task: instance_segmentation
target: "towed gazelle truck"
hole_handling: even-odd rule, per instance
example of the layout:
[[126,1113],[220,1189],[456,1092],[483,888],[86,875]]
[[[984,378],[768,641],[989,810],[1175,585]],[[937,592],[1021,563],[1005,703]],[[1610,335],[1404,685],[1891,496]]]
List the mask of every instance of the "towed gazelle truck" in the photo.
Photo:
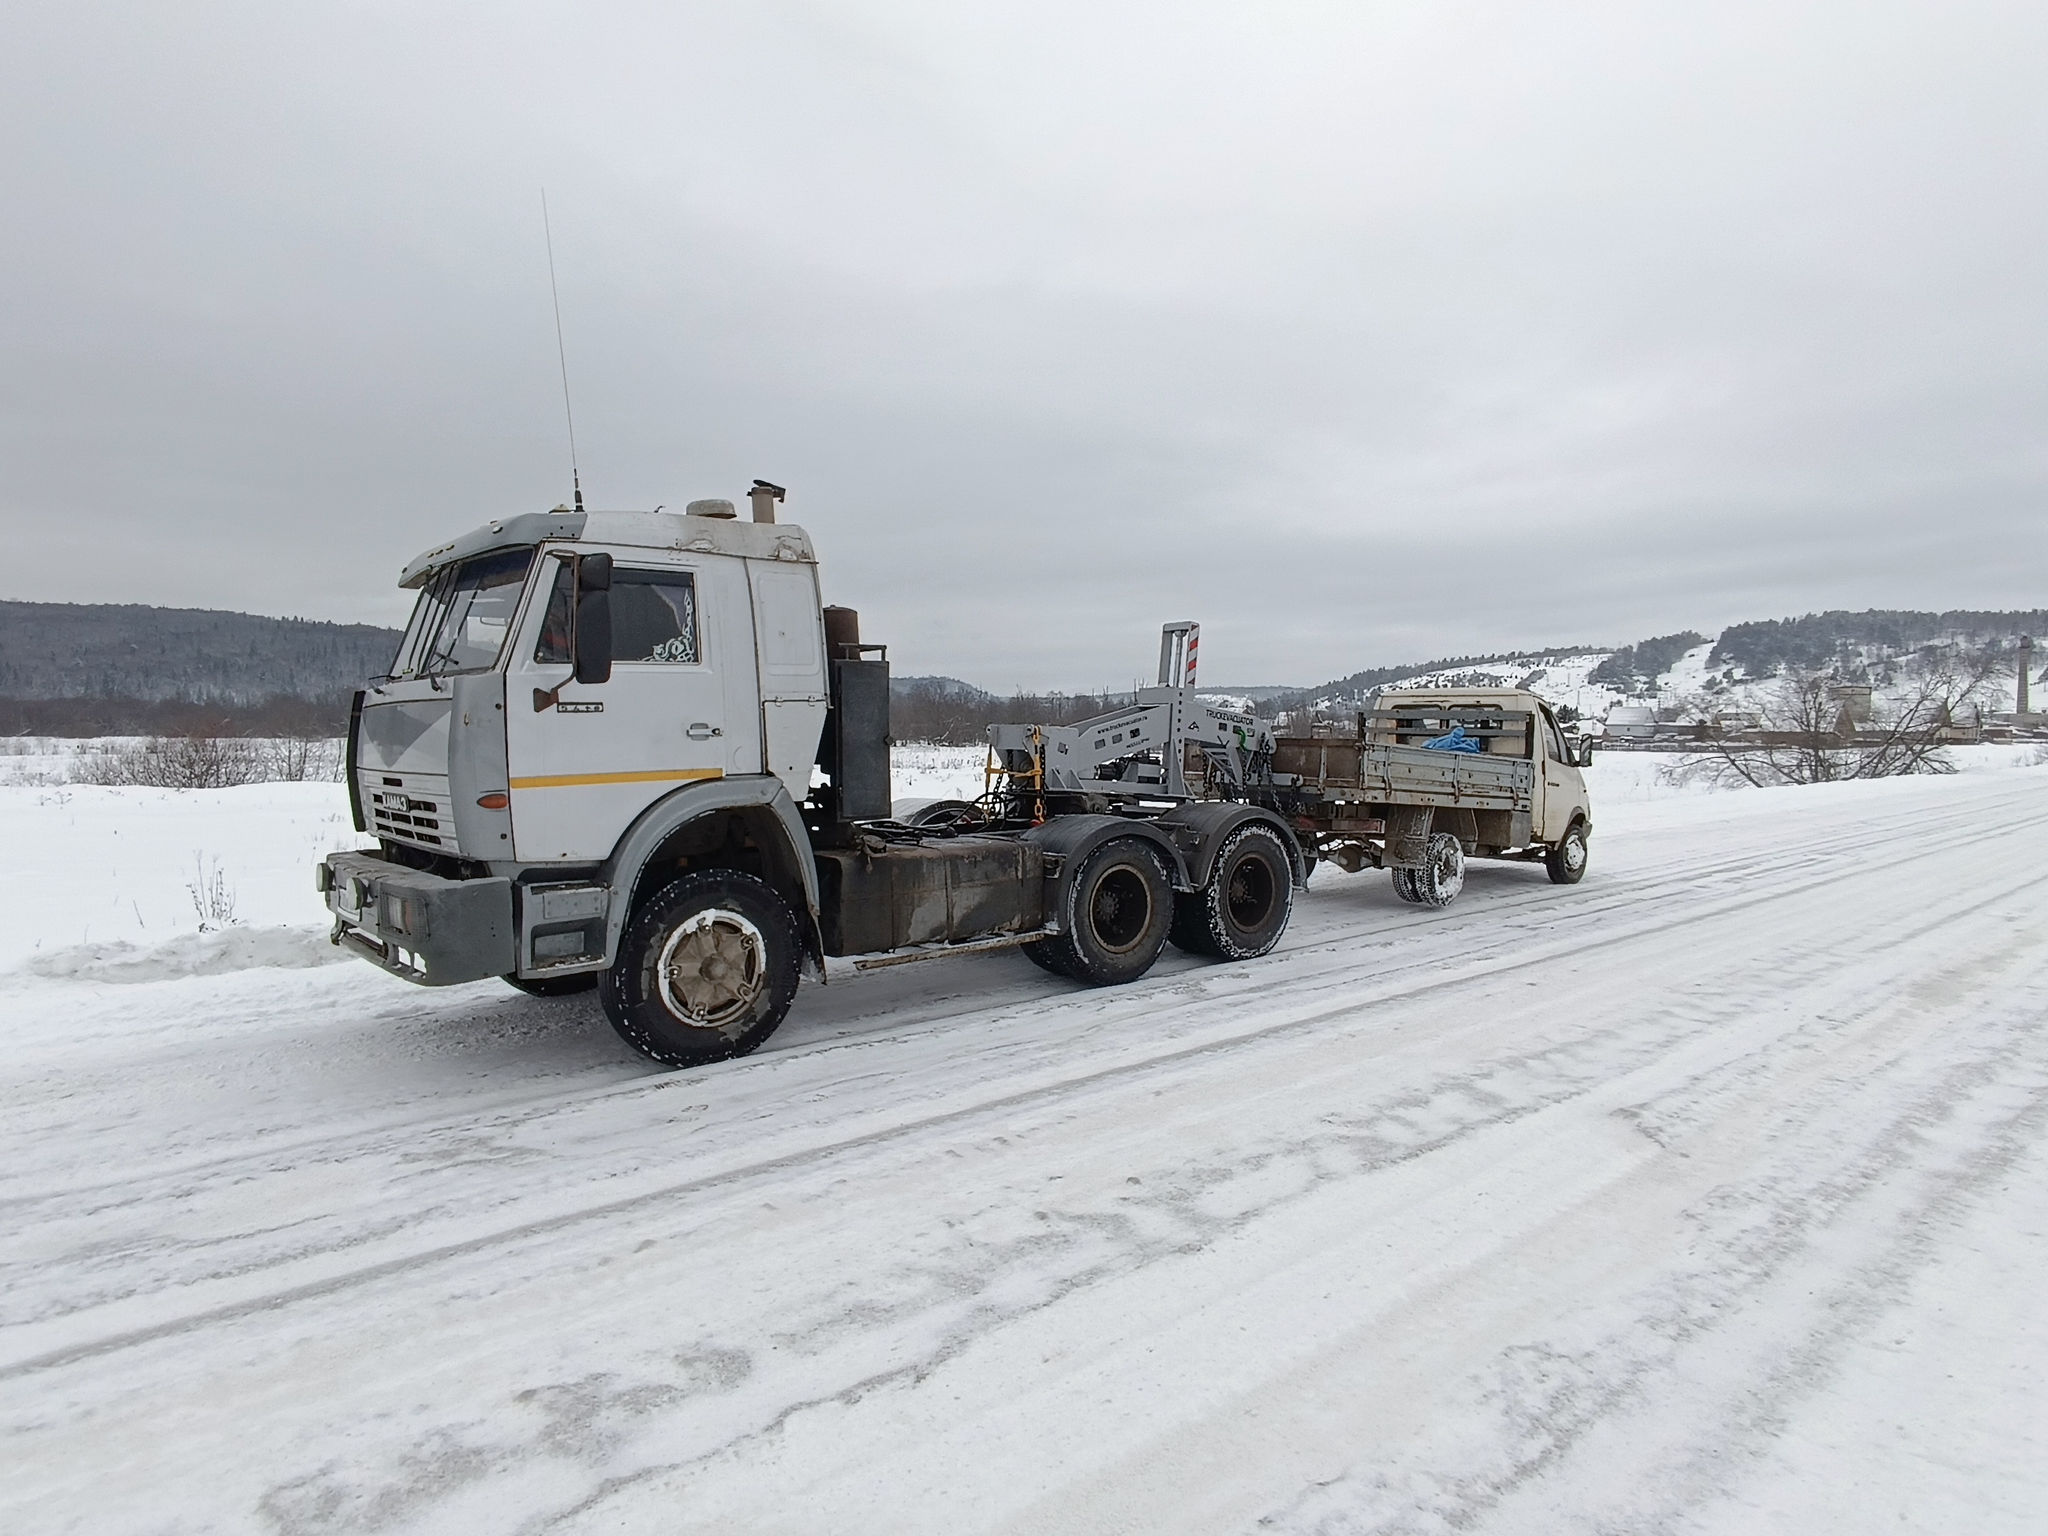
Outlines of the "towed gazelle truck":
[[[1109,775],[1067,793],[1039,778],[996,784],[973,816],[909,825],[891,816],[886,648],[862,642],[855,611],[823,604],[809,535],[775,518],[781,489],[757,482],[749,523],[724,500],[692,502],[686,513],[553,510],[491,522],[410,562],[400,581],[420,594],[391,670],[357,695],[350,722],[346,776],[356,825],[377,847],[327,856],[316,871],[339,943],[408,981],[437,986],[500,976],[531,993],[596,990],[615,1029],[640,1052],[667,1065],[694,1064],[750,1052],[782,1022],[804,972],[823,980],[827,957],[858,956],[862,966],[1017,945],[1045,968],[1088,984],[1121,984],[1145,974],[1166,942],[1239,959],[1267,951],[1283,933],[1306,859],[1280,814],[1240,800],[1205,799],[1156,775],[1122,777],[1139,724],[1107,726],[1087,743]],[[1203,706],[1163,662],[1160,688],[1139,691],[1138,713],[1177,763],[1196,755],[1241,772],[1245,722]]]
[[1554,883],[1576,884],[1586,871],[1592,827],[1590,799],[1581,769],[1591,761],[1591,740],[1565,734],[1548,702],[1524,689],[1405,689],[1383,693],[1351,728],[1278,736],[1251,797],[1286,819],[1305,849],[1350,871],[1387,867],[1401,899],[1426,906],[1446,906],[1463,888],[1467,856],[1542,862]]

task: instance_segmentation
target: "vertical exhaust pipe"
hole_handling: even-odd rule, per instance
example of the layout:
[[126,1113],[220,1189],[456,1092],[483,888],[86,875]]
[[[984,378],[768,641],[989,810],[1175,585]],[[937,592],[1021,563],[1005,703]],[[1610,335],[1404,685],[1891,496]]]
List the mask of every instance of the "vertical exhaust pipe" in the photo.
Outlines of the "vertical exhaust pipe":
[[756,478],[749,493],[753,521],[758,524],[772,524],[776,522],[775,504],[783,500],[786,494],[785,488]]

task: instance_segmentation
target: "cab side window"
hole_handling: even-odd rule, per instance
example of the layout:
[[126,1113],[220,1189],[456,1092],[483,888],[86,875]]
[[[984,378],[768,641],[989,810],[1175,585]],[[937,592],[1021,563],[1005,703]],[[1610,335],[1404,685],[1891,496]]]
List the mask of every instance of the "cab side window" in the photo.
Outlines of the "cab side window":
[[694,665],[700,658],[698,614],[693,574],[682,571],[615,568],[610,593],[613,638],[612,661],[623,663],[646,662]]
[[1546,710],[1542,715],[1542,727],[1546,754],[1551,761],[1563,764],[1569,763],[1569,759],[1564,751],[1559,731],[1554,720]]

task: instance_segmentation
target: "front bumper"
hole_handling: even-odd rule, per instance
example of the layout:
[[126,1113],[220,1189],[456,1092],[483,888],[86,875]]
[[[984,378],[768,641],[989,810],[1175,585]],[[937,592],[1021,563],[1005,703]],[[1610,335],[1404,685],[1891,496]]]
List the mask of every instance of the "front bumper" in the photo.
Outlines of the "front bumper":
[[334,918],[332,942],[350,949],[396,975],[420,984],[437,987],[508,974],[517,969],[515,924],[511,880],[501,877],[453,880],[396,864],[375,851],[329,854],[316,869],[316,881]]

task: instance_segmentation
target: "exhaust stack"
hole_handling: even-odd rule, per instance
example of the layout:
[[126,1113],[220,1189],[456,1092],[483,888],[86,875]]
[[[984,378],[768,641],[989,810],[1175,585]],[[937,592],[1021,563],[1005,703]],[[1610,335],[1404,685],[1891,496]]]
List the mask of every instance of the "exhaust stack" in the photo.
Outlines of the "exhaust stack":
[[776,521],[774,505],[783,500],[786,494],[785,488],[757,478],[749,492],[753,521],[759,524],[772,524]]

